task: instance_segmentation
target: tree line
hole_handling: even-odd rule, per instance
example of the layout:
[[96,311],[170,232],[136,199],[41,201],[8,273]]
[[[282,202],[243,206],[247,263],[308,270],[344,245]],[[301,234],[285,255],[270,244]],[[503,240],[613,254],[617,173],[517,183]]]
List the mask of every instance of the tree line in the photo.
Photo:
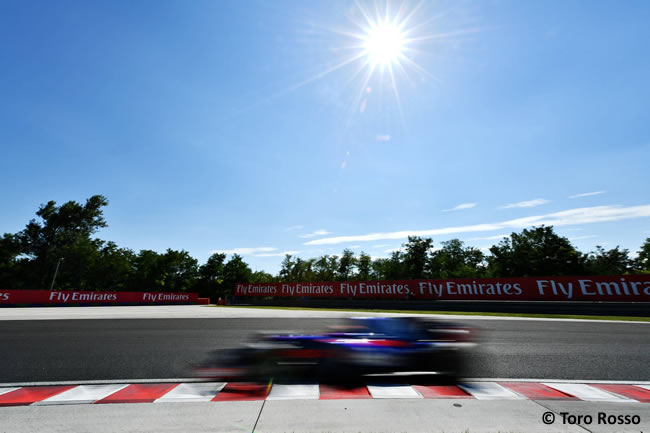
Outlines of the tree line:
[[96,291],[195,291],[204,296],[218,297],[231,295],[236,283],[301,282],[367,280],[383,280],[586,275],[609,275],[639,273],[650,273],[650,238],[646,239],[633,260],[628,250],[617,247],[607,250],[599,246],[593,252],[583,253],[577,250],[568,239],[555,233],[552,226],[540,226],[514,233],[490,248],[489,254],[455,239],[444,242],[436,249],[431,238],[411,237],[387,258],[374,258],[363,252],[358,254],[347,248],[339,255],[324,255],[309,260],[286,255],[277,276],[260,270],[254,273],[240,255],[213,254],[202,265],[186,251],[169,249],[163,253],[150,250],[134,251],[92,236],[100,229],[107,226],[102,208],[108,205],[108,199],[96,194],[81,204],[71,200],[59,206],[52,200],[36,211],[37,219],[33,219],[18,233],[5,233],[0,240],[0,290],[43,289],[51,288]]

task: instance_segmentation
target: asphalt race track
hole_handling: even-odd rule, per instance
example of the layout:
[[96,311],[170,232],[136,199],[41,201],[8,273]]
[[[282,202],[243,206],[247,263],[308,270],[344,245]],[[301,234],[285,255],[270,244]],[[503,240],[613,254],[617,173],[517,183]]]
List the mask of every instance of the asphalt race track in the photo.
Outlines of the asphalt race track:
[[[188,377],[188,367],[202,360],[209,350],[237,346],[257,331],[284,330],[319,331],[339,322],[336,318],[202,318],[197,319],[4,320],[0,322],[0,383],[175,378]],[[471,360],[470,377],[587,380],[615,380],[646,381],[650,379],[650,324],[643,323],[521,320],[492,320],[467,320],[481,330],[482,344]]]

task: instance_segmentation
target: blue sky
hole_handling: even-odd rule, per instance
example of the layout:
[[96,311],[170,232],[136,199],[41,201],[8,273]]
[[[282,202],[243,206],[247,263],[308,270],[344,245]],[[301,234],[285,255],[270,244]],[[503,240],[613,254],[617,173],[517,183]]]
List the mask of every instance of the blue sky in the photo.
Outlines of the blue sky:
[[[414,12],[405,26],[404,59],[394,64],[394,83],[378,66],[368,80],[367,57],[351,33],[362,34],[360,9],[352,3],[338,1],[134,2],[10,1],[0,4],[0,162],[0,232],[20,231],[42,202],[84,200],[94,194],[105,194],[111,203],[105,211],[109,226],[98,235],[134,250],[186,249],[202,262],[214,251],[241,252],[253,268],[276,272],[287,250],[305,258],[339,252],[348,247],[380,257],[399,247],[409,233],[433,237],[435,246],[455,236],[480,249],[499,242],[498,236],[541,223],[553,224],[581,250],[620,245],[635,252],[650,233],[650,125],[647,106],[650,99],[650,3],[629,1],[622,6],[612,1],[525,2],[504,0],[389,4],[389,16]],[[360,3],[373,20],[376,6],[385,12],[384,3]],[[359,59],[336,68],[354,55]]]

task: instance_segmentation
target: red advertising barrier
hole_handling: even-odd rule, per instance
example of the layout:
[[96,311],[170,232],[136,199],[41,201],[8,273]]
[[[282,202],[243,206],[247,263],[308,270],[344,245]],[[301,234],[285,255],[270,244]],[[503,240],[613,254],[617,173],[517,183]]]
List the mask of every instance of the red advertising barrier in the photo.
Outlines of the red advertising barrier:
[[234,296],[310,297],[321,298],[345,298],[449,300],[541,301],[598,301],[621,302],[650,302],[650,275],[627,275],[617,276],[551,277],[479,279],[427,280],[296,283],[237,284]]
[[122,304],[160,304],[199,303],[198,293],[173,293],[151,292],[106,292],[72,291],[26,290],[0,290],[0,306],[25,305],[99,305]]

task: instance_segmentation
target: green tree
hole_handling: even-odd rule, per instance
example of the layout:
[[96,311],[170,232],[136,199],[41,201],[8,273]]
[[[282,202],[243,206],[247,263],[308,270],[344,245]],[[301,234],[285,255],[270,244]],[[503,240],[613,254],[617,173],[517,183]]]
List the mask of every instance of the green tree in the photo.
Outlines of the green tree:
[[407,243],[403,244],[403,256],[402,254],[404,273],[402,278],[413,279],[420,279],[424,278],[427,271],[427,266],[429,259],[429,253],[433,245],[433,240],[429,238],[424,239],[414,236],[409,236]]
[[357,261],[357,272],[356,279],[362,281],[368,280],[371,278],[372,268],[372,261],[371,256],[363,252],[361,252]]
[[313,268],[315,261],[315,259],[304,260],[300,258],[297,258],[296,263],[294,267],[293,281],[302,282],[311,282],[315,281],[315,272]]
[[0,240],[0,288],[5,289],[18,289],[23,288],[20,283],[21,281],[21,270],[24,266],[25,260],[17,259],[21,253],[20,241],[14,234],[5,233]]
[[199,294],[204,297],[207,296],[212,298],[216,298],[221,289],[224,279],[224,274],[226,254],[222,253],[213,253],[208,259],[204,265],[200,266],[199,271],[199,281],[197,286],[199,291]]
[[378,259],[372,262],[373,275],[376,279],[385,280],[397,280],[406,278],[407,272],[403,253],[399,251],[393,251],[388,259]]
[[629,250],[625,249],[621,250],[618,246],[610,250],[606,250],[600,246],[596,246],[596,251],[590,253],[587,257],[586,268],[588,274],[595,275],[619,275],[628,273],[633,270],[634,261],[629,256]]
[[98,239],[83,239],[83,238],[72,244],[65,245],[58,249],[60,257],[64,259],[60,264],[55,283],[54,288],[92,291],[100,289],[95,284],[94,277],[96,274],[94,267],[100,262],[101,252],[104,242]]
[[152,250],[141,250],[135,258],[133,263],[134,267],[134,272],[132,277],[129,282],[129,289],[137,291],[163,291],[165,285],[162,270],[163,266],[162,261],[162,255]]
[[291,270],[291,275],[290,273],[289,281],[298,282],[302,280],[302,276],[305,272],[305,265],[304,260],[298,257],[295,261]]
[[256,271],[251,274],[251,277],[249,281],[249,282],[255,284],[270,283],[275,282],[275,278],[269,273],[262,271]]
[[433,278],[475,278],[484,276],[485,272],[484,262],[485,258],[483,254],[479,249],[471,247],[465,247],[463,242],[458,239],[453,239],[442,243],[442,248],[432,253],[429,262],[429,275]]
[[91,266],[91,271],[90,280],[86,284],[94,287],[94,290],[105,290],[114,291],[127,290],[129,282],[133,275],[136,256],[132,250],[118,247],[114,242],[110,241],[102,245],[96,256],[96,260]]
[[248,265],[243,260],[241,256],[234,254],[224,267],[224,279],[222,292],[218,296],[231,296],[233,293],[237,283],[249,283],[252,276],[252,271]]
[[314,259],[306,260],[299,258],[293,259],[291,255],[287,254],[282,262],[281,269],[279,272],[279,280],[287,282],[303,282],[314,281],[315,275],[313,268],[315,261]]
[[288,282],[294,282],[293,277],[295,273],[294,268],[296,264],[295,263],[290,254],[286,254],[282,262],[280,271],[279,272],[279,277],[281,281]]
[[646,238],[644,243],[638,253],[638,255],[635,261],[635,265],[638,270],[644,272],[650,272],[650,238]]
[[103,216],[102,208],[108,204],[108,200],[99,194],[89,198],[83,205],[73,201],[69,201],[58,207],[55,201],[50,201],[45,205],[41,205],[36,214],[39,219],[32,219],[23,230],[16,235],[20,246],[20,250],[29,260],[23,264],[28,268],[23,275],[27,278],[26,285],[36,288],[48,287],[59,258],[65,258],[65,265],[61,266],[57,287],[73,288],[77,289],[87,287],[88,281],[84,282],[93,259],[102,245],[102,241],[90,238],[99,229],[107,226]]
[[337,279],[341,281],[346,281],[350,279],[353,274],[355,268],[357,263],[356,259],[353,251],[349,249],[345,249],[339,261],[339,265],[337,271]]
[[338,260],[338,256],[334,255],[332,256],[324,255],[315,260],[313,264],[314,275],[314,279],[318,281],[334,281],[339,267]]
[[576,250],[567,238],[557,235],[554,231],[552,226],[541,226],[530,229],[525,229],[520,233],[512,233],[509,238],[504,239],[497,245],[490,248],[491,256],[488,257],[488,269],[490,276],[497,277],[563,275],[579,275],[584,273],[585,268],[583,255]]
[[198,261],[189,255],[187,251],[183,250],[179,251],[167,249],[166,253],[160,258],[161,266],[161,270],[163,285],[165,291],[187,291],[196,285],[198,274]]
[[371,279],[382,280],[386,279],[388,263],[388,259],[384,258],[378,258],[373,260],[371,264]]

